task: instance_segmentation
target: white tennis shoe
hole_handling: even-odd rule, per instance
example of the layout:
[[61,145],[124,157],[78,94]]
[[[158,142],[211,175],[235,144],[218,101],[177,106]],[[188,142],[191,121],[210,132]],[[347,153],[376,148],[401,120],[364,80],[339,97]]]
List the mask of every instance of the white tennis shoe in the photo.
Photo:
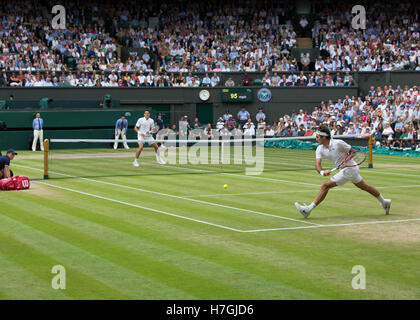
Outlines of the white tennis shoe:
[[135,167],[139,167],[139,164],[136,158],[133,162],[133,166]]
[[158,163],[162,165],[166,165],[166,162],[158,155],[156,155],[156,159]]
[[383,207],[385,211],[386,215],[388,215],[390,210],[392,200],[390,199],[384,199]]
[[296,202],[295,201],[295,205],[297,209],[304,217],[304,218],[308,218],[312,210],[305,204],[302,206]]

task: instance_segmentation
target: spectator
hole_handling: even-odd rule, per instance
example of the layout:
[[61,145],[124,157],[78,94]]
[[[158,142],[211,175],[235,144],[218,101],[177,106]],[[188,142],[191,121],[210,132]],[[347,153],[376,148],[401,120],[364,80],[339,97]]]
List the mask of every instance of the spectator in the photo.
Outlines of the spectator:
[[250,118],[250,114],[246,109],[245,107],[242,107],[240,111],[238,112],[237,117],[238,120],[241,125],[244,126],[244,125]]
[[226,124],[228,129],[231,130],[236,127],[236,121],[233,117],[232,114],[227,121],[224,123]]
[[164,129],[164,122],[162,118],[162,114],[160,113],[158,113],[156,121],[156,125],[158,126],[158,131],[159,131]]
[[246,73],[245,73],[242,78],[241,81],[242,86],[252,86],[252,78]]
[[385,127],[382,132],[382,136],[385,138],[392,138],[393,134],[394,134],[394,130],[391,127],[389,122],[387,122],[385,126]]
[[217,130],[221,130],[224,126],[225,122],[222,117],[220,117],[217,122],[216,127]]
[[202,129],[202,127],[201,123],[200,123],[198,118],[196,117],[195,116],[193,123],[190,125],[195,128]]
[[216,72],[215,72],[211,78],[211,86],[214,87],[218,85],[220,81],[220,79]]
[[258,111],[256,115],[256,120],[257,122],[261,119],[265,121],[266,120],[266,116],[264,112],[263,113],[263,109],[264,108],[260,107],[259,106]]
[[276,134],[275,133],[273,129],[270,125],[267,125],[265,129],[265,131],[264,136],[271,137],[272,137]]
[[227,81],[225,83],[225,87],[233,87],[235,86],[235,82],[233,81],[231,77],[229,77]]
[[207,138],[208,139],[214,138],[213,137],[213,130],[210,123],[209,122],[204,130],[204,134]]
[[310,70],[309,69],[310,63],[311,62],[310,60],[309,53],[303,53],[301,59],[300,63],[301,65],[301,70],[306,71]]
[[228,119],[232,116],[229,111],[229,110],[226,110],[222,117],[223,121],[225,121],[230,120]]
[[209,73],[206,73],[202,81],[202,86],[205,87],[210,87],[212,82],[208,74]]
[[244,135],[247,136],[254,136],[255,134],[255,130],[254,126],[250,123],[248,121],[244,127]]

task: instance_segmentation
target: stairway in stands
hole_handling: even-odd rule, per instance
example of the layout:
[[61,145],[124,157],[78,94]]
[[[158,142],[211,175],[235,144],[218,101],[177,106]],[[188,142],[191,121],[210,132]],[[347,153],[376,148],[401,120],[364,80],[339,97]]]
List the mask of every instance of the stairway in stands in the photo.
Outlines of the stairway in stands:
[[298,22],[300,21],[300,17],[305,16],[307,19],[309,23],[306,27],[305,34],[302,34],[302,30],[298,24],[297,29],[299,31],[301,32],[297,32],[297,39],[296,37],[297,42],[296,44],[297,48],[312,48],[312,40],[310,36],[310,31],[312,27],[313,23],[312,19],[310,18],[311,14],[311,5],[310,0],[297,0],[296,3],[296,15],[299,17],[297,22]]
[[303,38],[296,38],[297,42],[297,48],[312,48],[312,39],[310,38],[306,38],[307,37]]

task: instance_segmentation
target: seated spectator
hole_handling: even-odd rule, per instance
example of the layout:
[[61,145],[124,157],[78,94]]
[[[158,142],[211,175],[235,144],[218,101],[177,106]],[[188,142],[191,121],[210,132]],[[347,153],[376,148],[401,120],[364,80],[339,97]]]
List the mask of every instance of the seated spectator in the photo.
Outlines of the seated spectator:
[[235,82],[233,81],[231,77],[230,76],[226,82],[225,81],[225,86],[228,87],[233,87],[235,86]]
[[225,122],[226,121],[232,116],[229,111],[230,110],[226,110],[224,114],[223,113],[222,118]]
[[205,73],[205,75],[203,79],[201,84],[202,84],[203,87],[210,87],[211,85],[211,80],[208,74],[209,73]]
[[204,134],[206,138],[207,136],[207,139],[210,139],[214,137],[213,134],[213,130],[210,123],[208,123],[206,127],[204,129]]
[[268,125],[265,127],[264,136],[272,137],[276,134],[275,133],[273,129],[270,125]]
[[266,116],[264,112],[263,113],[263,109],[264,108],[260,107],[259,106],[258,111],[256,115],[256,120],[258,123],[260,119],[263,119],[264,121],[266,120]]
[[252,78],[246,73],[245,73],[242,78],[241,81],[242,86],[252,86]]
[[244,135],[242,127],[239,123],[236,128],[233,128],[232,132],[231,130],[232,136],[239,137]]
[[216,72],[215,72],[211,78],[211,86],[214,87],[218,85],[220,81],[220,79]]
[[202,126],[200,122],[199,121],[198,117],[195,117],[193,123],[192,122],[191,127],[195,127],[193,128],[198,127],[200,130],[202,127]]
[[230,115],[229,119],[224,123],[226,124],[228,129],[231,130],[236,127],[237,124],[235,119],[234,119],[232,115]]
[[220,117],[217,122],[216,127],[217,130],[221,130],[224,126],[225,122],[222,117]]
[[249,112],[247,111],[245,107],[242,107],[240,111],[238,112],[237,117],[238,120],[241,125],[243,126],[250,118],[251,117]]
[[264,129],[266,127],[266,123],[264,119],[260,118],[260,119],[257,123],[257,129]]
[[382,136],[385,138],[388,138],[391,137],[391,139],[394,133],[394,131],[391,127],[389,122],[388,121],[385,125],[385,127],[382,132]]
[[248,122],[248,123],[245,124],[244,129],[244,135],[247,136],[255,136],[255,127],[252,125],[253,124]]
[[297,136],[305,136],[306,131],[305,128],[304,124],[300,124],[299,129],[297,133]]
[[311,62],[310,60],[309,53],[304,53],[301,58],[300,63],[301,66],[300,70],[304,71],[308,71]]
[[228,124],[225,124],[223,128],[219,131],[220,136],[230,136],[232,135],[228,127]]

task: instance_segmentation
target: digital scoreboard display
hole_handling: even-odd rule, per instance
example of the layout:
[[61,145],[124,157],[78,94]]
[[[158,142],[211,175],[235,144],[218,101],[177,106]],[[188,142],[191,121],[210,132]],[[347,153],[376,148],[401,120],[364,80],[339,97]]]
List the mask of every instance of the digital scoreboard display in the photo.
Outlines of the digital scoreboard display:
[[248,88],[226,88],[221,90],[221,98],[222,102],[253,102],[253,90]]

